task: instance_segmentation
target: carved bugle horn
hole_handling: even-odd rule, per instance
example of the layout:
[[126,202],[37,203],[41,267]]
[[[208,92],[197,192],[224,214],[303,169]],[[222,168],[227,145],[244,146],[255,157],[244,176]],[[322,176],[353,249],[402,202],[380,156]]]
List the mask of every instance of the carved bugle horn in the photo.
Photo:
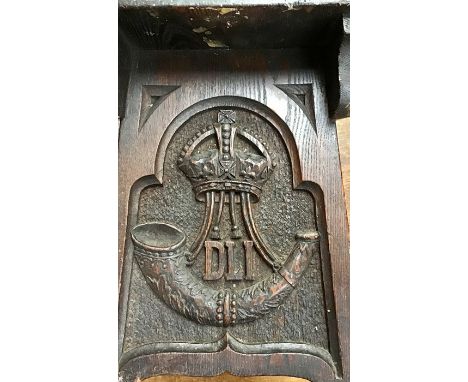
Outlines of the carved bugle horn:
[[315,231],[298,233],[293,250],[279,270],[257,284],[247,288],[237,290],[227,289],[218,290],[208,286],[194,276],[186,264],[185,234],[180,229],[173,225],[155,222],[137,225],[132,231],[135,258],[148,284],[156,295],[170,307],[184,316],[201,324],[220,326],[227,326],[252,321],[264,315],[281,304],[297,285],[301,277],[308,267],[313,256],[319,253],[319,234]]

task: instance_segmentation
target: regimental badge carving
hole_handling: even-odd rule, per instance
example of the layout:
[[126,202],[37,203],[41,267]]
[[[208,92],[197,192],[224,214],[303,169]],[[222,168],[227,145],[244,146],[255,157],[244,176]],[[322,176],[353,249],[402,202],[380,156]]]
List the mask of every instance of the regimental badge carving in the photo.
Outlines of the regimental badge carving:
[[[193,242],[189,244],[183,228],[166,221],[143,223],[133,228],[132,233],[135,257],[146,281],[156,295],[175,311],[201,324],[220,326],[227,326],[249,322],[261,317],[279,306],[295,288],[311,262],[312,257],[319,255],[319,233],[314,230],[299,230],[296,234],[294,247],[290,253],[277,253],[275,249],[270,247],[255,223],[253,205],[262,202],[262,190],[279,166],[267,144],[248,130],[248,126],[236,123],[236,112],[232,110],[219,110],[217,121],[195,133],[186,143],[177,160],[177,166],[191,183],[195,199],[204,205],[204,214],[201,226]],[[254,262],[264,262],[272,270],[263,278],[255,273]],[[238,288],[215,285],[217,281],[223,279],[233,282],[251,282],[249,286]],[[204,274],[197,274],[192,270],[194,263],[204,257]],[[236,269],[235,256],[243,255],[242,269]],[[227,214],[229,219],[222,219]]]

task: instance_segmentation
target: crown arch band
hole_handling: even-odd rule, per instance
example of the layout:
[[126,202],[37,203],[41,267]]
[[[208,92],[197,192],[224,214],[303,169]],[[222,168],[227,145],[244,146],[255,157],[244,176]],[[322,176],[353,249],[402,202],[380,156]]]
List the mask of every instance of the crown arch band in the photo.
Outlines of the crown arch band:
[[289,127],[285,121],[266,105],[253,99],[239,96],[217,96],[200,101],[187,108],[174,118],[167,127],[160,141],[156,151],[154,170],[154,174],[159,184],[162,183],[164,168],[164,163],[166,150],[173,136],[181,126],[182,126],[191,118],[200,113],[211,109],[222,108],[236,108],[245,110],[258,116],[267,121],[280,135],[286,147],[291,163],[292,168],[293,188],[299,187],[302,181],[301,165],[297,147],[292,133]]

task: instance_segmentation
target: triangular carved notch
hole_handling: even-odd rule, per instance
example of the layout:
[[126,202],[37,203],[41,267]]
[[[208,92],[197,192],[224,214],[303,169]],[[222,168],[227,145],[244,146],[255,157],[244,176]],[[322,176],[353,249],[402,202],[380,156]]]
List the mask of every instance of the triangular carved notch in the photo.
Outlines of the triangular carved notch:
[[144,85],[142,88],[142,96],[140,116],[139,123],[139,130],[141,130],[144,125],[152,114],[168,95],[174,91],[179,88],[179,86],[161,85]]
[[298,105],[308,118],[316,134],[317,132],[315,113],[315,107],[314,96],[312,88],[312,84],[289,84],[285,85],[275,85],[280,89],[286,94]]

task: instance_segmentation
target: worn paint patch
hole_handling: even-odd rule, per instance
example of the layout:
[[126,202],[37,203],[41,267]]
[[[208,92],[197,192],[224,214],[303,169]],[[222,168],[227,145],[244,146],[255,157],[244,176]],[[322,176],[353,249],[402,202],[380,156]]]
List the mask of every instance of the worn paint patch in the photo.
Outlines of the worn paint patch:
[[207,31],[207,28],[202,26],[200,26],[200,27],[192,29],[193,32],[198,33],[203,33]]
[[205,36],[204,38],[203,36],[203,40],[209,47],[216,48],[228,48],[228,46],[226,45],[221,41],[213,39],[211,39]]
[[232,8],[224,7],[220,8],[210,7],[205,8],[207,9],[214,10],[218,12],[220,15],[224,15],[229,13],[237,11],[237,8]]

